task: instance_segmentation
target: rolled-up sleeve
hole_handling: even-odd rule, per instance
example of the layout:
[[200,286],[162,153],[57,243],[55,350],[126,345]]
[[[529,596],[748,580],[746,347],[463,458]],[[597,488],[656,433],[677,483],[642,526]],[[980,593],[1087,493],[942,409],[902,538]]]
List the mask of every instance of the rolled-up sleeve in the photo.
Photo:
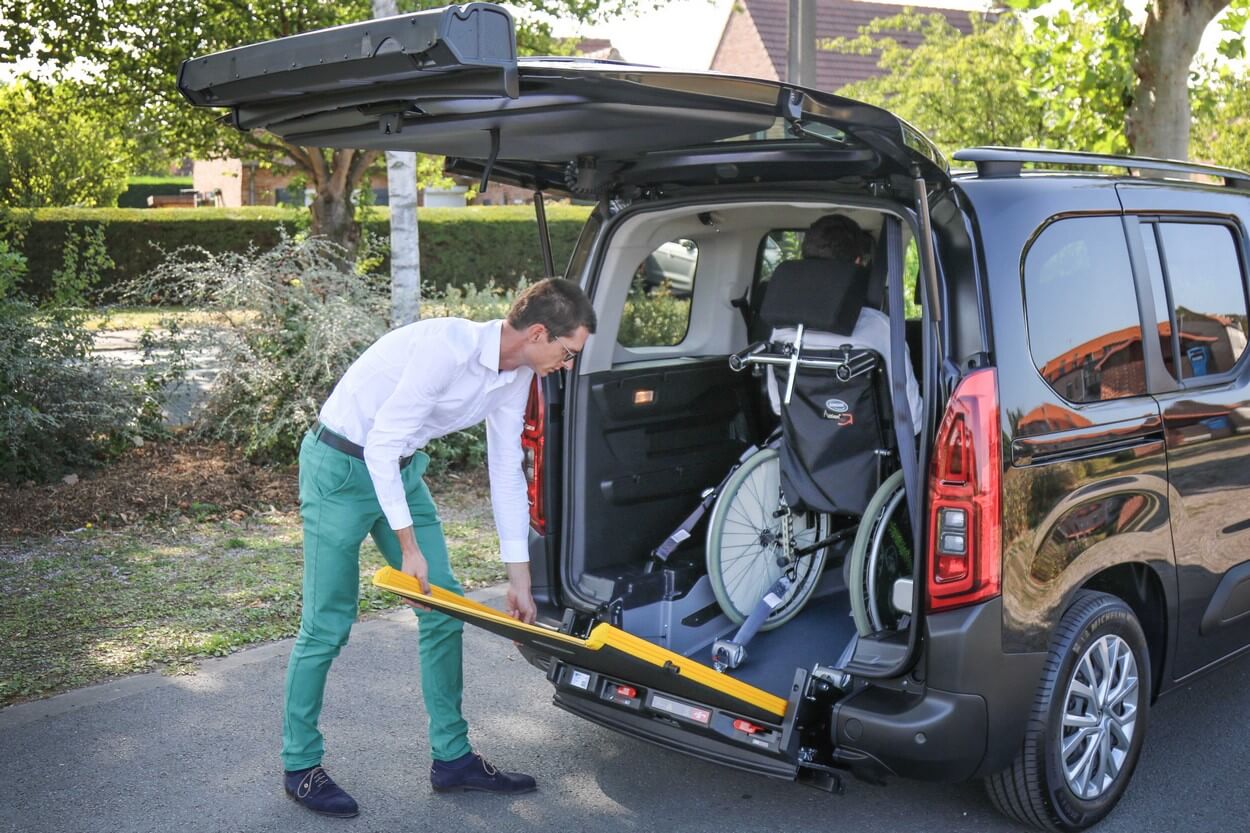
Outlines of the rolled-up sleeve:
[[523,453],[520,442],[529,387],[527,374],[525,384],[516,384],[517,392],[487,416],[487,454],[493,513],[499,537],[501,560],[506,563],[525,562],[529,561],[528,544],[529,513],[526,482],[523,469]]
[[410,438],[417,433],[435,406],[440,395],[456,376],[463,362],[436,349],[425,351],[418,345],[408,362],[394,391],[378,410],[364,446],[364,457],[381,508],[391,528],[397,530],[413,525],[400,472],[399,461]]

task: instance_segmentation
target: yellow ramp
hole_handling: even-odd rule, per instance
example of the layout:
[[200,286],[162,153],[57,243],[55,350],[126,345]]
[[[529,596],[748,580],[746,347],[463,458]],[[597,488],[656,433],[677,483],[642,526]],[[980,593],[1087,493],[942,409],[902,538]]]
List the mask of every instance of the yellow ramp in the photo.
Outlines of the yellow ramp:
[[423,593],[416,579],[390,567],[382,567],[373,577],[374,585],[528,646],[539,652],[632,684],[681,696],[754,718],[778,724],[786,712],[787,701],[771,693],[755,687],[605,623],[597,623],[585,639],[565,634],[545,625],[523,623],[497,610],[433,585],[430,594]]

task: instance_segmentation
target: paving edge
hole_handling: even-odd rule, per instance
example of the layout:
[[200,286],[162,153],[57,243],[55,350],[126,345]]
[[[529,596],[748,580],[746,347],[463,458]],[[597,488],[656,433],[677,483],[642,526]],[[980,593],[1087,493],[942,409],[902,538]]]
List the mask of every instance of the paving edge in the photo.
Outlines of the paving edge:
[[[179,678],[157,672],[145,672],[69,691],[43,699],[16,704],[0,709],[0,732],[88,707],[118,700],[154,689],[176,684]],[[211,674],[289,654],[294,637],[240,650],[224,657],[197,660],[195,674]],[[357,623],[353,628],[353,634],[357,635],[399,623],[415,625],[415,619],[407,608],[399,608]],[[503,583],[469,592],[467,598],[499,608],[506,594],[507,583]]]

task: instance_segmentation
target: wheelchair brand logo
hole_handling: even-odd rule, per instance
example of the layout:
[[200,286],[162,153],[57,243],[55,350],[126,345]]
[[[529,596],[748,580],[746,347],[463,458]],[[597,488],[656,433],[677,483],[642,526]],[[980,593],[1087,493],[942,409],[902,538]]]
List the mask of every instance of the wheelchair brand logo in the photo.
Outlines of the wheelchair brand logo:
[[854,418],[849,406],[845,401],[835,398],[830,398],[825,401],[824,411],[822,415],[823,419],[834,421],[840,426],[848,426],[853,424]]

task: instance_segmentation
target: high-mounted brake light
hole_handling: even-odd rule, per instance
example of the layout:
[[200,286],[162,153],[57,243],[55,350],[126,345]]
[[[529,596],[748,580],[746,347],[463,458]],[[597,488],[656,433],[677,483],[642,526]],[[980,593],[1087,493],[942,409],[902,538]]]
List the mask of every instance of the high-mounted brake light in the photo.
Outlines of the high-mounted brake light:
[[545,509],[543,502],[545,425],[545,405],[539,385],[539,381],[536,376],[532,382],[531,388],[525,411],[521,443],[524,456],[523,466],[527,482],[527,495],[530,511],[530,520],[532,528],[540,535],[544,535],[546,530]]
[[938,431],[930,479],[930,504],[927,575],[928,611],[938,611],[973,604],[1001,593],[1001,437],[996,372],[991,368],[972,372],[957,385]]

